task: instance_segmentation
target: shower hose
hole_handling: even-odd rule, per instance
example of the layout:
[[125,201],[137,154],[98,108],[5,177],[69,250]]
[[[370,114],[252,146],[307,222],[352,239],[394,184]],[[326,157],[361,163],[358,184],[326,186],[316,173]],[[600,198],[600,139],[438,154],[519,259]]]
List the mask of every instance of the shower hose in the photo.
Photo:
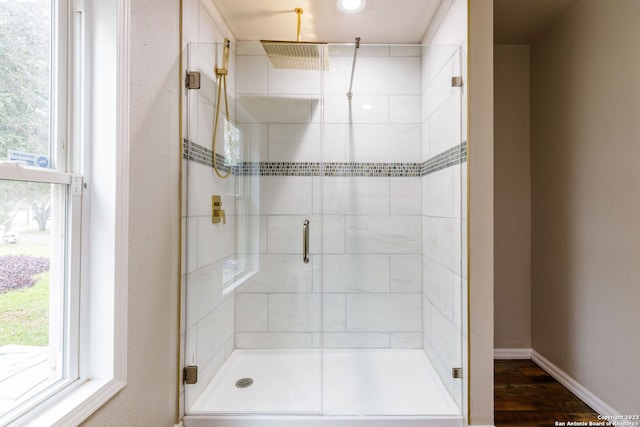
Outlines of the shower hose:
[[224,94],[226,117],[228,121],[229,117],[227,91],[226,76],[226,69],[225,72],[220,72],[216,71],[217,77],[219,78],[217,94],[216,110],[214,124],[212,142],[212,161],[214,170],[217,176],[223,179],[228,178],[232,171],[233,166],[229,164],[229,170],[223,175],[218,168],[216,156],[217,136],[217,131],[219,120],[221,94],[224,89]]

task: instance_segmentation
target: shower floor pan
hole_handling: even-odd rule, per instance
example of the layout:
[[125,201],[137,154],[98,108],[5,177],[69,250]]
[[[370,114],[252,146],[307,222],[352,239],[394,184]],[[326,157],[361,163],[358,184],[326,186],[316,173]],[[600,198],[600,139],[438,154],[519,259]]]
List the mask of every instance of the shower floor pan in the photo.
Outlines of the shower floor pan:
[[[341,427],[361,426],[436,427],[462,427],[463,420],[459,410],[422,350],[388,350],[324,350],[322,363],[319,350],[236,350],[189,410],[184,419],[184,427],[281,427],[285,426],[308,427],[330,426]],[[237,387],[236,382],[249,378],[254,382],[246,387]],[[321,374],[323,378],[324,392],[321,388]],[[245,380],[238,385],[242,386],[249,382]]]

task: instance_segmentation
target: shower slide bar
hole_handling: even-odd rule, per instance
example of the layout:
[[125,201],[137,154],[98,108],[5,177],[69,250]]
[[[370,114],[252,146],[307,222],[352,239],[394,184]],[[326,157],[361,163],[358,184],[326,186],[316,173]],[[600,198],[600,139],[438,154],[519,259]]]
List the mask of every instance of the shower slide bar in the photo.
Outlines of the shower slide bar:
[[353,82],[356,63],[357,56],[357,52],[360,46],[360,42],[361,38],[356,36],[355,41],[355,46],[353,60],[351,75],[349,90],[347,93],[349,100],[351,100],[353,94],[352,91]]

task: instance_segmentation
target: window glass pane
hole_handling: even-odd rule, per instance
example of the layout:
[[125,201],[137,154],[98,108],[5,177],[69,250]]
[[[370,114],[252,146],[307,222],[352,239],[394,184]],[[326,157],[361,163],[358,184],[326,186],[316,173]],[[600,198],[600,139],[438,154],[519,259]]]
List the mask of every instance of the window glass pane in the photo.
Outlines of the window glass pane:
[[50,110],[51,88],[51,0],[0,0],[0,161],[13,160],[35,166],[50,167],[50,142],[51,114]]
[[61,242],[65,237],[65,197],[66,185],[0,180],[0,289],[0,418],[13,408],[42,391],[62,378],[65,370],[63,344],[65,318],[64,313],[65,288],[64,271],[64,246]]

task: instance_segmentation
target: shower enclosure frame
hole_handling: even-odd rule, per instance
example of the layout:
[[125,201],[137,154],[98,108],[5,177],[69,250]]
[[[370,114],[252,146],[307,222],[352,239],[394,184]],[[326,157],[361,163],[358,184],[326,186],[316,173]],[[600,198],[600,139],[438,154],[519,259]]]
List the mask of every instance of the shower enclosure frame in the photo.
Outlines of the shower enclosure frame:
[[[184,350],[182,360],[185,367],[195,362],[198,364],[199,360],[194,360],[189,356],[190,341],[197,340],[197,334],[203,331],[193,333],[190,323],[191,312],[193,310],[193,297],[190,301],[190,293],[196,292],[189,286],[195,281],[200,280],[199,286],[202,286],[206,281],[202,281],[202,277],[197,278],[198,274],[207,274],[207,272],[202,272],[199,265],[195,268],[189,264],[195,263],[199,264],[198,254],[194,256],[193,252],[198,252],[202,250],[204,243],[198,241],[197,243],[192,241],[201,231],[194,232],[194,226],[196,230],[208,228],[208,233],[215,238],[226,239],[230,241],[228,236],[230,227],[221,231],[219,226],[218,230],[212,229],[208,225],[205,217],[202,213],[204,210],[201,202],[192,203],[189,199],[191,192],[189,190],[199,186],[194,182],[203,177],[203,171],[202,166],[206,167],[206,162],[202,156],[206,157],[207,151],[193,145],[201,145],[194,141],[194,135],[198,135],[198,139],[205,132],[198,126],[194,127],[190,120],[195,109],[199,108],[202,106],[195,107],[194,96],[196,93],[215,88],[215,79],[212,77],[207,77],[207,73],[212,74],[212,70],[207,70],[208,66],[216,64],[207,63],[207,59],[215,61],[219,56],[220,49],[223,44],[210,44],[199,43],[195,44],[191,44],[188,49],[188,55],[187,68],[189,72],[199,70],[201,74],[202,89],[189,89],[187,92],[187,104],[185,121],[186,127],[185,149],[183,150],[186,191],[184,191],[185,199],[183,206],[185,212],[184,217],[184,222],[186,241],[184,245],[185,252],[184,256],[185,270],[186,274],[183,281],[185,299],[184,310],[185,312],[183,328],[181,328],[184,332],[183,336],[185,341],[183,345]],[[457,132],[460,139],[460,144],[434,156],[424,156],[424,140],[420,143],[423,153],[419,162],[410,162],[417,163],[420,170],[417,176],[412,177],[420,180],[420,193],[421,199],[425,198],[425,186],[434,186],[433,182],[427,182],[427,175],[437,175],[448,168],[455,167],[459,168],[456,172],[452,172],[450,179],[458,183],[452,182],[452,186],[458,189],[458,194],[451,195],[451,203],[459,208],[457,219],[454,211],[454,220],[459,220],[453,226],[458,228],[457,233],[453,233],[459,238],[459,278],[453,277],[453,281],[460,280],[458,293],[455,297],[459,299],[460,304],[459,308],[455,315],[460,315],[458,320],[461,331],[459,338],[460,351],[459,358],[459,366],[455,366],[456,369],[461,368],[463,372],[463,377],[467,367],[466,340],[466,281],[466,184],[466,136],[464,110],[466,107],[465,95],[462,88],[452,88],[451,91],[457,91],[459,109],[458,111],[459,125]],[[303,217],[316,216],[315,221],[313,217],[310,226],[313,228],[320,228],[320,232],[315,235],[315,239],[319,241],[319,250],[312,251],[311,258],[318,258],[322,264],[333,255],[329,252],[325,252],[325,248],[332,245],[326,242],[334,235],[328,231],[332,227],[325,221],[332,221],[331,216],[345,216],[345,221],[348,216],[358,217],[363,215],[356,210],[343,215],[343,211],[338,214],[325,207],[326,202],[322,200],[326,191],[327,185],[340,188],[340,184],[330,183],[331,179],[335,181],[337,177],[331,175],[337,170],[341,170],[345,182],[354,177],[357,178],[357,170],[365,166],[358,163],[380,163],[377,162],[350,162],[348,150],[346,151],[344,164],[334,164],[342,162],[326,162],[324,156],[317,165],[304,166],[312,169],[311,173],[316,175],[310,177],[313,189],[320,192],[319,200],[322,207],[319,214],[312,209],[312,211],[298,216]],[[443,68],[449,66],[453,68],[452,73],[457,75],[450,75],[451,82],[454,83],[453,77],[463,77],[465,72],[464,67],[466,62],[464,60],[462,50],[458,47],[401,46],[385,45],[383,46],[369,46],[372,53],[377,49],[385,49],[385,46],[390,52],[396,47],[396,53],[404,51],[407,52],[413,49],[419,49],[421,64],[420,77],[424,80],[425,73],[424,69],[433,66],[429,61],[437,61],[437,59],[432,59],[425,60],[423,57],[429,49],[441,49],[442,52],[432,55],[436,58],[449,55],[449,59],[452,59],[451,64],[447,63]],[[324,265],[320,268],[319,283],[320,297],[318,301],[319,307],[319,318],[313,320],[317,325],[318,332],[314,334],[318,337],[319,343],[314,343],[310,346],[317,349],[320,366],[325,364],[323,357],[327,348],[326,338],[329,337],[325,324],[328,314],[323,295],[325,295],[326,288],[334,285],[325,285],[326,270]],[[422,260],[423,264],[432,262],[425,259],[425,250],[424,246],[432,246],[433,242],[429,242],[430,236],[425,236],[424,230],[425,226],[431,230],[432,226],[432,222],[443,222],[434,214],[433,216],[425,215],[425,209],[431,208],[426,200],[421,200],[420,212],[418,216],[420,220],[412,219],[416,224],[420,223],[421,233],[420,239]],[[237,349],[235,325],[237,318],[235,295],[235,290],[228,291],[224,291],[223,299],[217,299],[218,303],[223,304],[227,295],[234,295],[232,315],[233,316],[234,328],[233,336],[223,344],[222,349],[223,356],[220,356],[220,351],[218,351],[218,361],[209,361],[220,365]],[[318,97],[317,111],[320,116],[320,143],[322,148],[326,137],[325,116],[327,105],[325,98],[326,92],[326,76],[324,71],[318,71],[319,78],[320,94]],[[260,159],[261,163],[254,162],[255,158],[245,159],[243,166],[244,172],[237,172],[246,174],[244,183],[251,182],[254,186],[254,195],[259,193],[260,179],[251,174],[259,173],[265,167],[269,167],[269,158],[265,163],[264,159]],[[245,223],[245,233],[257,233],[261,236],[264,231],[265,224],[261,223],[265,220],[269,223],[269,218],[265,219],[260,216],[264,215],[270,216],[261,212],[250,212],[248,216],[250,224]],[[464,382],[458,379],[452,381],[454,393],[459,393],[459,398],[456,400],[460,406],[460,413],[466,413],[466,386]],[[261,267],[265,268],[263,260],[257,261],[261,256],[261,251],[260,244],[257,244],[258,247],[253,247],[249,241],[244,248],[246,254],[252,257],[251,265],[257,270]],[[184,385],[184,409],[193,424],[189,425],[200,425],[195,423],[196,419],[203,417],[208,417],[209,415],[199,416],[190,412],[190,407],[195,399],[189,399],[189,389],[190,385]],[[347,71],[350,63],[353,52],[353,45],[330,45],[330,48],[340,51],[342,49]],[[421,303],[422,317],[422,327],[426,327],[425,312],[423,306],[427,304],[432,304],[429,298],[437,299],[439,290],[433,290],[434,295],[428,295],[421,289],[422,299]],[[206,44],[213,52],[208,59],[199,58],[200,63],[195,65],[191,55],[194,55],[194,49],[199,50],[204,49]],[[397,172],[387,172],[386,176],[373,175],[364,177],[364,180],[371,178],[382,178],[382,180],[388,179],[389,186],[398,184],[400,179]],[[233,184],[226,182],[216,182],[215,185],[220,191],[227,191],[231,194],[237,194],[236,187],[237,183]],[[343,418],[343,414],[326,414],[321,403],[321,410],[308,415],[312,418],[317,417],[320,419],[325,419],[330,415],[330,418],[335,419]],[[239,215],[234,206],[230,206],[227,202],[223,202],[227,209],[227,217],[232,224],[239,219]],[[243,95],[238,93],[234,90],[230,97],[233,110],[237,112]],[[227,415],[233,419],[239,420],[244,417],[250,419],[255,416],[260,417],[264,422],[266,414],[259,414],[251,413],[247,414],[243,414]],[[239,77],[234,75],[237,52],[238,48],[235,46],[229,73],[232,82]],[[388,421],[388,418],[384,418],[384,414],[363,414],[355,413],[344,416],[345,420],[353,420],[352,416],[363,417],[371,416],[373,421],[378,416],[382,415],[384,420]],[[394,260],[400,263],[400,267],[396,267],[396,271],[402,270],[402,254],[397,255],[389,254],[386,262],[390,263]],[[420,284],[421,288],[425,285],[425,279],[423,275],[432,273],[437,274],[429,270],[427,266],[422,265],[420,275]],[[428,84],[421,82],[420,91],[419,95],[424,103],[425,94],[428,94],[430,89]],[[227,261],[231,260],[241,246],[234,240],[236,232],[231,238],[234,242],[235,248],[232,255],[226,254]],[[432,124],[425,125],[424,121],[425,112],[421,110],[421,134],[426,133],[425,128],[433,126]],[[434,81],[438,78],[438,75],[442,73],[443,69],[434,66],[434,69],[429,71],[428,75],[435,74]],[[375,62],[375,54],[372,56],[365,56],[359,57],[359,62],[364,58]],[[285,420],[292,420],[296,419],[296,414],[284,415]],[[394,163],[399,163],[401,168],[406,166],[401,164],[407,162],[387,162],[392,167],[399,167]],[[311,286],[312,290],[318,287],[312,272],[312,279]],[[355,301],[360,296],[361,290],[357,289],[353,292]],[[250,279],[251,274],[243,278],[242,282],[235,286],[242,287],[245,280]],[[292,228],[290,224],[282,225],[270,225],[277,230],[279,226]],[[190,167],[197,163],[199,170],[196,174]],[[412,417],[403,417],[407,423],[406,426],[411,425]],[[348,121],[353,123],[353,112],[349,110],[349,117]],[[206,114],[201,114],[198,118],[199,122],[205,120]],[[346,140],[354,136],[349,134],[348,126],[344,126],[347,131]],[[447,108],[440,105],[431,113],[436,115],[438,109]],[[297,256],[301,265],[303,264],[301,251]],[[313,423],[310,418],[298,418],[298,421],[305,420]],[[440,367],[439,372],[442,377],[445,368]],[[417,95],[400,95],[396,97],[406,96],[415,98]],[[219,274],[219,269],[213,268],[209,273],[215,270],[215,274]],[[347,87],[342,95],[346,101]],[[296,233],[300,243],[302,233]],[[357,84],[354,97],[357,98],[358,94]],[[371,300],[375,300],[378,295],[371,295]],[[278,415],[271,413],[268,417],[278,417]],[[440,176],[434,180],[436,182],[444,178]],[[438,302],[434,303],[434,309],[440,309],[437,306]],[[219,413],[218,417],[225,417],[224,413]],[[424,340],[424,331],[420,331],[422,335],[421,339]],[[302,230],[302,221],[299,225],[299,231]],[[316,203],[318,197],[316,196],[312,203]],[[194,209],[200,212],[193,215]],[[453,225],[451,224],[443,224],[444,227]],[[251,144],[245,141],[245,147]],[[221,324],[230,319],[221,320]],[[207,57],[207,54],[202,54],[201,57]],[[409,168],[417,166],[413,163]],[[224,271],[225,264],[223,261],[222,266]],[[356,75],[361,71],[356,69]],[[439,357],[432,354],[429,357]],[[436,337],[435,339],[442,339],[442,337]],[[216,244],[214,239],[211,244]],[[351,104],[351,98],[349,98],[349,104]],[[345,140],[345,146],[349,143]],[[429,142],[425,146],[430,147]],[[408,335],[402,338],[408,339]],[[401,340],[397,336],[396,341]],[[258,55],[246,55],[249,56],[260,56]],[[402,59],[407,57],[399,56]],[[431,128],[427,131],[431,133]],[[332,199],[332,195],[327,196]],[[318,217],[321,221],[316,221]],[[373,328],[378,327],[373,324]],[[203,144],[206,148],[207,143]],[[432,228],[436,229],[435,224]],[[277,214],[272,217],[278,217]],[[322,394],[322,385],[320,391]],[[269,72],[273,72],[269,68]],[[356,84],[358,79],[356,76]]]

